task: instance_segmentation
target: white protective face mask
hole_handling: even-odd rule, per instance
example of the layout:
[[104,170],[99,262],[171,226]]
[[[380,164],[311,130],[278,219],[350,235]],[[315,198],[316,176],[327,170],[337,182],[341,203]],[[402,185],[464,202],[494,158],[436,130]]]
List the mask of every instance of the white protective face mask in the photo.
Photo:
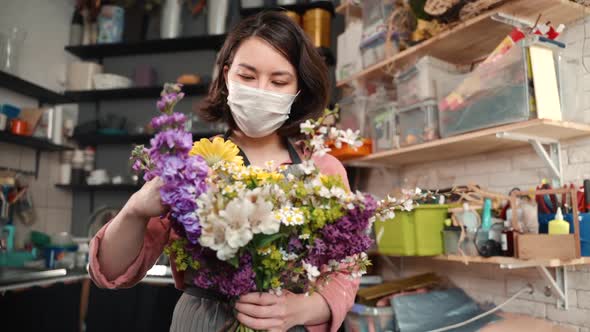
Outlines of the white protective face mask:
[[242,132],[249,137],[256,138],[268,136],[277,130],[288,120],[291,109],[291,106],[298,94],[294,95],[267,91],[262,89],[254,88],[229,80],[228,81],[228,95],[227,102],[237,125]]

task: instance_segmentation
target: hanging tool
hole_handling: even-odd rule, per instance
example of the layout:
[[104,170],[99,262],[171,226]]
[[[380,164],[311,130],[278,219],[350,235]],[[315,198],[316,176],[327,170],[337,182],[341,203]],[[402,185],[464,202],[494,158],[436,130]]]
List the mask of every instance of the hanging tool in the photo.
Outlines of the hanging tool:
[[[553,214],[557,212],[558,202],[557,197],[554,193],[549,195],[536,195],[536,199],[538,207],[540,213],[549,214]],[[553,189],[550,184],[548,184],[546,180],[543,180],[543,184],[541,186],[537,186],[537,190],[549,190]]]

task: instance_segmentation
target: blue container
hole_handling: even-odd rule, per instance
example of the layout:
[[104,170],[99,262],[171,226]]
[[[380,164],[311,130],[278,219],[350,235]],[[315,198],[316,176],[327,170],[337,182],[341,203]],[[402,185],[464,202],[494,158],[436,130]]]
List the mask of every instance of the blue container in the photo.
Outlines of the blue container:
[[[581,253],[582,256],[590,257],[590,213],[580,213],[579,215],[581,219],[580,224],[580,231]],[[550,221],[554,219],[555,214],[539,214],[538,218],[539,220],[539,233],[544,234],[548,234],[548,226]],[[574,234],[573,214],[564,214],[564,218],[570,225],[569,233]]]
[[99,32],[98,39],[98,43],[122,43],[124,26],[124,9],[121,7],[110,5],[106,5],[101,8],[101,12],[98,17],[98,26]]
[[18,117],[21,111],[22,110],[18,107],[10,104],[0,104],[0,113],[1,113],[5,114],[8,118],[9,119],[13,119]]
[[73,245],[65,247],[59,246],[48,246],[43,249],[43,254],[45,261],[46,268],[52,269],[60,266],[62,261],[66,260],[66,253],[75,253],[77,250],[77,245]]

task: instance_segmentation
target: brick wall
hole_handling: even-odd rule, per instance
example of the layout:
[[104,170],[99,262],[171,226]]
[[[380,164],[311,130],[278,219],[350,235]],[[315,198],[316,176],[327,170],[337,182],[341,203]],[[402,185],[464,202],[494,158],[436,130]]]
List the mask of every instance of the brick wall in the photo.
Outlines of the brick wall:
[[[460,263],[437,261],[426,258],[404,258],[402,262],[393,258],[402,268],[404,276],[430,271],[446,276],[457,285],[463,288],[478,301],[489,301],[500,304],[530,282],[536,288],[533,295],[523,295],[506,307],[507,311],[525,314],[548,319],[570,327],[575,331],[590,331],[590,267],[586,266],[568,269],[569,302],[570,308],[567,312],[557,308],[555,298],[544,296],[545,285],[536,269],[503,270],[496,266],[484,264],[471,264],[467,266]],[[397,170],[376,169],[371,171],[368,181],[369,192],[383,195],[386,191],[384,183],[393,186],[403,184],[409,187],[418,186],[422,188],[440,188],[474,182],[497,192],[506,192],[516,186],[523,189],[532,187],[550,175],[531,147],[476,156],[454,160],[407,166]],[[590,137],[561,143],[564,181],[580,183],[583,178],[590,178]],[[584,33],[583,22],[571,26],[564,39],[568,46],[567,54],[581,59],[583,47]],[[581,70],[578,77],[571,77],[580,83],[576,92],[579,110],[590,114],[590,73]],[[586,63],[590,69],[590,20],[586,21],[587,38],[585,47]],[[392,278],[397,276],[392,268],[383,270],[384,277]]]

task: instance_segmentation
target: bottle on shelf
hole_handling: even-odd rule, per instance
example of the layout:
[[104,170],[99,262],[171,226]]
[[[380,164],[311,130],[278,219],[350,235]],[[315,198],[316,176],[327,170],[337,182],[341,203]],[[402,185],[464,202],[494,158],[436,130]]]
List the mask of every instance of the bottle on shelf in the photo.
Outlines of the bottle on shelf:
[[569,234],[569,232],[570,226],[568,222],[564,220],[563,215],[561,209],[561,207],[558,207],[555,217],[554,216],[555,219],[550,221],[549,224],[549,234],[552,235],[558,235]]
[[484,200],[484,204],[482,214],[482,222],[480,227],[477,233],[476,240],[476,244],[478,251],[481,256],[486,257],[497,256],[501,254],[501,248],[500,244],[496,239],[494,235],[498,233],[492,226],[492,219],[491,215],[492,205],[491,199],[487,198]]
[[514,231],[512,225],[510,221],[504,221],[504,228],[501,235],[501,245],[502,255],[506,257],[514,257]]
[[77,46],[82,44],[84,31],[84,19],[82,15],[79,10],[75,10],[72,19],[70,27],[69,42],[69,46]]

